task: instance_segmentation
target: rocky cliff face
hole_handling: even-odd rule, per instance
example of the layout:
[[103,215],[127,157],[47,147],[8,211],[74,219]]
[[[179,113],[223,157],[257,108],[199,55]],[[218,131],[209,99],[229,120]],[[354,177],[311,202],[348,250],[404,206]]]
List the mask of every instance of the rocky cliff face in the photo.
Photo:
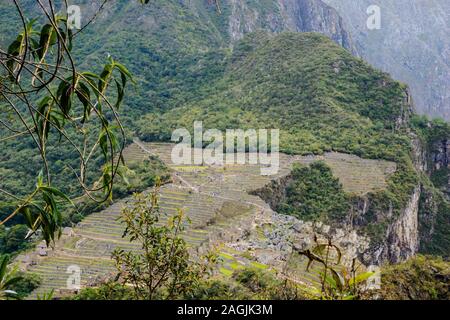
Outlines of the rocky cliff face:
[[[394,78],[407,83],[410,87],[419,112],[434,116],[440,116],[450,120],[450,43],[448,35],[450,31],[450,2],[446,0],[323,0],[329,5],[336,9],[343,18],[361,56],[371,64],[391,74]],[[381,11],[381,29],[370,30],[367,26],[368,15],[366,10],[372,5],[378,5]]]
[[320,0],[278,0],[282,16],[286,18],[286,24],[291,31],[304,32],[308,32],[312,31],[321,33],[326,35],[337,43],[355,53],[356,53],[356,48],[343,20],[336,10]]
[[[449,173],[450,159],[450,136],[444,130],[425,143],[421,143],[417,138],[417,145],[422,146],[422,157],[423,171],[424,175],[430,177],[430,181],[422,184],[419,213],[419,226],[420,252],[441,255],[447,258],[450,254],[450,206],[449,202],[450,198],[450,177]],[[433,131],[433,124],[429,124],[428,130]]]
[[419,201],[421,193],[421,189],[419,185],[415,189],[409,201],[406,206],[402,211],[399,217],[396,218],[392,224],[388,225],[387,231],[383,242],[374,250],[369,252],[364,255],[365,261],[377,264],[387,261],[392,263],[396,263],[404,261],[415,255],[418,251],[419,247],[419,234],[418,223]]
[[429,159],[432,165],[431,170],[436,171],[444,168],[448,168],[450,161],[450,140],[446,137],[442,137],[436,141],[430,146],[430,150]]
[[264,8],[264,4],[253,5],[247,1],[239,0],[230,0],[226,2],[229,6],[230,10],[229,21],[229,31],[231,39],[234,41],[241,39],[245,33],[253,32],[259,29],[268,30],[274,32],[286,31],[303,32],[318,32],[323,34],[350,51],[355,54],[357,53],[351,37],[347,30],[343,20],[339,15],[337,11],[320,0],[273,0],[268,7]]
[[[391,207],[386,211],[375,211],[376,219],[380,219],[379,224],[389,219],[390,222],[382,235],[375,239],[366,238],[365,245],[356,247],[353,240],[345,245],[345,250],[349,250],[367,265],[380,265],[387,262],[394,263],[402,262],[413,256],[418,252],[419,246],[419,230],[418,226],[419,222],[419,201],[421,193],[421,187],[417,186],[414,190],[408,203],[398,216],[395,216]],[[332,238],[341,239],[335,236],[336,233],[342,235],[349,234],[353,232],[359,234],[355,239],[360,240],[366,236],[365,228],[368,223],[368,216],[372,215],[373,198],[364,196],[353,202],[347,219],[341,223],[335,223],[325,229],[319,228],[322,235],[328,235]],[[292,176],[288,175],[275,181],[263,188],[253,191],[252,194],[259,196],[268,203],[272,210],[276,211],[278,204],[286,197],[286,189],[292,180]],[[310,222],[311,227],[308,234],[314,234],[313,226]]]

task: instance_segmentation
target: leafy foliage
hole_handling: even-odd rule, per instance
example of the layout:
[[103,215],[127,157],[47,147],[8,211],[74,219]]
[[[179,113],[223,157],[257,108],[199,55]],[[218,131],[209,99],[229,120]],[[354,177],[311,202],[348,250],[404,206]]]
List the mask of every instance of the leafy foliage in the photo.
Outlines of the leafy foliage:
[[24,299],[26,297],[35,289],[41,284],[41,280],[38,275],[31,273],[24,272],[18,271],[15,276],[19,278],[21,280],[19,280],[10,286],[10,289],[17,293],[17,297],[20,299]]
[[[355,154],[364,158],[389,160],[397,163],[397,171],[389,177],[387,190],[367,195],[372,201],[369,209],[372,220],[368,221],[366,231],[375,239],[381,239],[389,223],[398,216],[409,200],[412,192],[419,182],[417,173],[411,161],[411,140],[409,133],[405,86],[394,81],[386,74],[372,68],[364,62],[356,58],[324,36],[310,33],[283,33],[275,35],[261,32],[248,35],[236,45],[232,53],[225,61],[226,66],[220,78],[214,78],[202,91],[200,98],[165,113],[150,113],[137,122],[140,137],[147,140],[170,140],[171,132],[177,128],[185,128],[193,132],[193,121],[203,121],[204,130],[213,128],[223,130],[234,128],[248,129],[267,128],[280,128],[280,151],[292,154],[320,154],[331,151]],[[390,216],[380,217],[383,212],[390,212],[391,208],[394,214]],[[344,209],[344,201],[339,201],[337,205]],[[376,222],[377,217],[381,219],[381,223]]]
[[133,287],[135,299],[151,300],[156,299],[173,299],[192,290],[196,287],[201,279],[207,275],[209,266],[208,261],[214,257],[209,255],[206,260],[198,263],[191,261],[185,242],[180,235],[184,229],[185,218],[181,210],[172,217],[168,217],[167,223],[159,224],[161,217],[159,210],[158,199],[159,185],[147,196],[136,194],[133,206],[126,208],[122,211],[122,219],[126,227],[123,237],[129,236],[131,242],[136,241],[141,245],[142,251],[133,251],[117,250],[112,253],[118,272],[118,280],[125,285],[129,284]]
[[444,120],[439,118],[431,119],[424,115],[415,115],[411,121],[411,125],[423,140],[426,146],[430,146],[437,141],[447,137],[450,135],[450,127],[449,123]]
[[[8,116],[1,120],[0,141],[19,141],[27,144],[32,154],[39,158],[37,166],[40,172],[35,190],[23,188],[18,193],[0,188],[0,193],[16,206],[15,210],[0,222],[1,226],[21,213],[32,234],[40,229],[48,245],[59,236],[62,220],[60,209],[60,200],[70,201],[68,196],[53,184],[48,150],[54,147],[58,149],[62,140],[71,151],[79,167],[78,171],[69,165],[73,177],[83,194],[100,203],[111,198],[115,177],[119,175],[123,177],[124,165],[122,151],[125,145],[125,133],[117,112],[123,100],[127,81],[133,81],[131,73],[122,65],[109,56],[101,74],[96,74],[90,71],[79,71],[72,56],[74,35],[68,21],[66,1],[62,14],[56,12],[54,3],[50,0],[47,7],[38,1],[37,6],[44,18],[41,27],[36,27],[38,19],[28,20],[21,4],[15,0],[14,6],[19,18],[21,30],[15,39],[8,45],[6,50],[0,49],[0,93],[2,112]],[[99,147],[104,158],[97,164],[103,169],[98,185],[87,185],[88,165]],[[116,88],[116,100],[113,104],[108,97],[112,86]],[[105,195],[95,200],[94,193],[100,190],[104,191]]]
[[18,283],[21,279],[17,274],[17,268],[10,269],[8,265],[10,260],[8,255],[0,256],[0,300],[11,299],[18,299],[20,298],[17,292],[12,289],[14,284]]
[[[246,268],[234,272],[232,281],[228,281],[218,278],[210,278],[201,280],[197,285],[190,290],[174,297],[174,299],[197,300],[261,300],[266,299],[289,300],[299,300],[306,299],[304,287],[277,278],[274,274],[251,268]],[[68,299],[75,300],[132,300],[136,298],[133,289],[113,281],[101,284],[96,287],[83,289],[79,294]]]
[[422,178],[423,183],[421,196],[419,204],[419,224],[420,246],[420,252],[426,254],[432,254],[448,258],[450,253],[450,205],[445,195],[431,183],[427,177]]
[[404,263],[385,267],[382,272],[381,281],[381,288],[379,293],[383,299],[394,300],[446,300],[450,299],[450,264],[440,258],[429,256],[422,256],[420,255]]
[[346,217],[349,210],[349,200],[347,196],[344,192],[338,179],[334,177],[330,168],[323,162],[316,162],[307,167],[295,167],[292,172],[292,181],[286,188],[286,198],[278,205],[277,212],[285,214],[293,215],[303,220],[337,221],[342,220]]
[[102,284],[98,287],[88,288],[82,289],[78,294],[68,299],[72,300],[126,300],[131,300],[135,297],[132,288],[127,287],[113,281]]
[[17,224],[7,230],[4,226],[0,226],[0,254],[11,254],[18,251],[25,249],[29,247],[29,243],[24,240],[27,235],[29,230],[27,226],[21,224]]
[[315,247],[305,250],[296,250],[296,252],[308,258],[307,272],[313,263],[321,265],[322,269],[320,273],[321,282],[321,286],[320,290],[311,290],[316,297],[322,300],[349,300],[360,299],[363,289],[363,284],[375,273],[371,272],[358,272],[359,267],[357,260],[353,258],[351,270],[347,270],[341,263],[342,255],[341,249],[333,243],[330,239],[326,242],[320,242],[315,237]]

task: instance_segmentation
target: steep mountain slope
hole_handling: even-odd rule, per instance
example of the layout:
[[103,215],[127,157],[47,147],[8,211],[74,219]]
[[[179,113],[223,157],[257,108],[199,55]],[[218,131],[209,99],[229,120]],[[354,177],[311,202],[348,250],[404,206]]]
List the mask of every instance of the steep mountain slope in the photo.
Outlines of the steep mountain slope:
[[[235,46],[233,53],[226,65],[224,76],[215,83],[210,83],[204,91],[206,97],[170,111],[164,114],[151,114],[138,121],[138,133],[143,139],[169,141],[173,129],[186,128],[192,131],[194,121],[203,121],[204,128],[281,128],[281,150],[288,153],[301,154],[322,153],[328,151],[351,153],[367,158],[391,160],[397,162],[397,171],[389,177],[387,190],[369,193],[351,200],[351,213],[344,219],[345,223],[355,226],[372,238],[372,253],[366,256],[368,262],[400,261],[413,255],[421,248],[426,252],[432,247],[434,253],[448,255],[450,246],[446,234],[450,223],[448,205],[438,194],[434,194],[434,200],[430,201],[428,189],[432,184],[427,177],[428,142],[418,140],[410,123],[412,112],[411,97],[406,87],[367,65],[324,37],[317,34],[301,33],[283,33],[277,36],[264,33],[255,33],[246,37]],[[424,203],[432,204],[433,209],[424,209]],[[419,201],[423,210],[419,213]]]
[[327,5],[322,0],[284,0],[253,2],[252,1],[230,0],[223,1],[226,9],[224,15],[228,17],[229,35],[232,41],[241,39],[247,33],[262,30],[277,32],[283,31],[306,32],[318,32],[326,35],[334,41],[350,51],[356,53],[351,37],[347,31],[342,19],[333,8]]
[[[337,237],[349,256],[357,254],[366,265],[402,261],[416,254],[420,250],[445,255],[449,253],[448,233],[450,205],[444,200],[435,202],[441,195],[429,180],[425,168],[428,141],[417,139],[410,121],[413,116],[411,98],[408,88],[343,49],[340,45],[351,47],[349,38],[335,12],[318,1],[224,1],[223,15],[219,15],[203,1],[154,1],[149,7],[142,7],[132,2],[119,2],[110,6],[92,26],[92,31],[79,37],[78,58],[84,67],[100,61],[109,53],[126,64],[135,74],[139,84],[135,92],[129,91],[130,96],[123,114],[127,127],[147,142],[170,140],[172,130],[182,127],[192,130],[194,121],[204,121],[204,128],[281,128],[281,150],[289,155],[328,161],[334,175],[325,169],[316,176],[314,166],[308,185],[304,187],[291,182],[300,176],[276,177],[271,181],[235,168],[225,173],[208,168],[181,169],[178,177],[188,181],[187,192],[177,192],[178,186],[170,186],[163,195],[168,209],[173,210],[182,205],[193,208],[195,223],[210,222],[221,209],[224,198],[255,201],[267,215],[258,215],[262,227],[269,221],[269,229],[255,228],[247,239],[243,235],[255,220],[236,221],[225,215],[226,222],[219,221],[219,238],[226,237],[228,242],[236,246],[236,236],[243,247],[260,249],[257,259],[277,259],[276,253],[285,252],[288,235],[308,234],[305,244],[313,236],[312,221],[321,223],[323,236],[331,234]],[[120,238],[121,230],[113,220],[120,207],[119,203],[112,207],[89,217],[79,225],[80,238],[74,237],[64,244],[62,256],[51,257],[34,268],[47,276],[51,287],[64,285],[64,274],[52,277],[53,273],[77,261],[88,269],[87,277],[110,271],[112,267],[105,262],[112,248],[110,243],[133,247]],[[279,214],[271,209],[287,188],[296,189],[288,195],[296,196],[296,190],[307,191],[306,199],[312,212],[296,212],[296,199],[287,199],[293,217]],[[320,211],[324,194],[312,185],[317,181],[326,183],[332,181],[331,190],[338,195],[332,199],[346,202],[336,210]],[[316,33],[283,32],[279,34],[261,32],[260,28],[276,31],[288,30],[303,31],[317,28],[335,41]],[[189,238],[196,244],[202,243],[209,236],[198,230]],[[196,198],[195,189],[207,186],[210,194],[203,198]],[[9,168],[1,172],[9,179],[19,180],[14,174],[22,171]],[[26,149],[26,144],[7,148],[19,155]],[[234,213],[247,213],[245,206],[229,205]],[[273,16],[277,9],[287,19],[283,21]],[[246,194],[248,185],[258,189],[253,195]],[[96,4],[85,1],[84,11]],[[227,223],[232,226],[222,233],[220,228]],[[236,256],[227,264],[236,265]],[[54,162],[67,160],[63,155]]]
[[[358,51],[365,60],[377,67],[392,74],[394,78],[407,83],[411,88],[418,111],[433,116],[439,116],[450,120],[450,43],[448,35],[450,31],[450,2],[446,0],[325,0],[323,1],[335,8],[344,19],[353,38]],[[370,30],[365,26],[368,15],[366,11],[370,5],[378,5],[381,10],[381,30]]]
[[[128,66],[139,81],[135,95],[129,97],[127,103],[131,108],[131,115],[135,115],[134,110],[148,111],[158,109],[169,109],[187,101],[191,101],[201,94],[199,87],[215,77],[220,77],[222,72],[220,57],[225,55],[229,47],[247,33],[259,30],[278,32],[284,31],[317,32],[325,34],[344,47],[352,51],[354,46],[341,18],[336,11],[319,0],[273,0],[257,1],[225,0],[221,1],[222,14],[218,15],[214,7],[204,0],[155,0],[144,6],[135,1],[109,1],[102,12],[84,33],[77,37],[75,57],[86,66],[102,63],[108,53]],[[17,15],[12,3],[1,2],[0,11],[5,18],[0,24],[3,32],[0,36],[0,43],[5,44],[12,40],[18,27]],[[76,3],[81,7],[82,23],[86,23],[94,14],[103,1],[98,0],[92,1],[83,0]],[[33,0],[25,0],[20,2],[32,18],[37,6]]]
[[[213,245],[220,245],[225,262],[218,270],[225,276],[237,268],[250,264],[266,267],[282,268],[287,260],[291,266],[290,276],[301,283],[314,283],[314,276],[304,272],[305,261],[287,258],[291,244],[306,249],[315,233],[324,238],[330,237],[341,247],[347,263],[355,256],[368,265],[402,261],[415,255],[419,249],[419,200],[422,190],[418,175],[411,163],[410,110],[406,88],[347,52],[324,36],[311,33],[284,33],[277,35],[254,33],[241,40],[226,64],[226,74],[216,83],[210,83],[205,92],[206,98],[162,114],[148,115],[139,123],[141,136],[150,139],[168,139],[172,129],[182,127],[191,128],[193,120],[203,120],[206,127],[223,129],[232,127],[253,128],[281,127],[282,150],[295,154],[306,154],[302,157],[282,155],[279,175],[271,178],[261,177],[257,168],[250,166],[172,166],[174,184],[166,185],[162,192],[162,209],[166,214],[183,207],[194,223],[185,238],[194,248],[201,249]],[[63,238],[56,250],[49,253],[49,257],[24,256],[20,259],[29,269],[42,275],[47,281],[40,291],[64,286],[64,274],[53,275],[55,270],[63,270],[70,264],[79,263],[87,273],[83,278],[83,284],[94,283],[112,271],[109,252],[117,247],[134,248],[120,237],[122,229],[115,219],[122,204],[118,203],[105,211],[91,215],[78,225],[73,235]],[[317,182],[334,182],[328,174],[311,181],[290,175],[289,166],[296,161],[307,165],[321,159],[330,165],[333,175],[343,183],[341,192],[346,192],[345,197],[334,197],[333,201],[342,201],[338,214],[326,216],[314,209],[304,214],[293,205],[294,214],[283,215],[273,211],[290,181],[296,180],[312,190]],[[139,142],[126,155],[141,160],[148,149],[170,165],[171,145]],[[326,205],[320,190],[313,190],[302,196],[312,208]],[[357,153],[370,158],[392,159],[397,163],[364,159],[344,153]],[[358,149],[353,149],[350,137],[359,143]],[[391,148],[382,144],[384,140],[397,144]],[[352,90],[352,86],[364,85],[364,90]],[[342,123],[344,127],[334,130],[333,125]],[[324,155],[311,157],[311,152]],[[331,89],[338,88],[340,93]]]
[[[318,31],[328,35],[338,43],[351,49],[351,40],[342,25],[342,21],[335,11],[318,0],[272,1],[222,1],[222,14],[218,15],[214,7],[204,0],[177,1],[156,0],[143,7],[136,1],[109,1],[97,19],[82,33],[75,38],[74,55],[83,69],[95,66],[94,71],[99,71],[107,56],[111,55],[130,69],[137,81],[137,86],[127,92],[127,97],[121,118],[130,131],[136,130],[135,121],[149,111],[169,110],[203,98],[208,92],[208,85],[221,78],[225,71],[225,61],[230,53],[230,48],[243,34],[260,29],[275,31],[289,30],[298,31]],[[29,140],[12,141],[4,143],[0,156],[3,161],[0,171],[4,177],[1,186],[15,194],[25,194],[33,188],[36,175],[41,164],[39,158],[32,156]],[[77,192],[75,175],[65,166],[71,159],[70,150],[60,150],[51,155],[54,163],[53,169],[60,188],[73,194]],[[0,42],[4,47],[15,38],[20,27],[17,13],[12,2],[0,2],[1,22]],[[85,1],[76,2],[81,7],[82,23],[86,23],[94,14],[102,1]],[[39,11],[34,0],[22,0],[21,4],[29,19],[36,17]],[[17,164],[25,161],[30,164],[25,167]],[[71,167],[78,167],[77,163],[71,163]],[[9,207],[0,214],[6,215]],[[0,197],[1,202],[9,200]]]
[[[397,162],[398,169],[389,179],[387,191],[369,193],[361,199],[355,199],[356,216],[348,223],[360,225],[373,239],[374,256],[367,259],[398,261],[417,252],[417,235],[415,231],[414,216],[417,216],[418,198],[420,194],[418,176],[409,157],[411,146],[408,123],[411,111],[408,91],[404,86],[390,79],[387,75],[375,70],[323,36],[311,33],[283,33],[277,36],[265,33],[255,33],[243,39],[235,48],[223,78],[208,86],[209,94],[206,98],[169,111],[165,114],[152,114],[145,117],[139,122],[139,135],[148,140],[169,139],[174,128],[186,128],[192,131],[193,121],[202,121],[205,128],[215,128],[222,130],[229,128],[280,128],[280,151],[297,154],[322,153],[328,151],[351,153],[368,158],[391,160]],[[390,249],[389,243],[396,243]]]

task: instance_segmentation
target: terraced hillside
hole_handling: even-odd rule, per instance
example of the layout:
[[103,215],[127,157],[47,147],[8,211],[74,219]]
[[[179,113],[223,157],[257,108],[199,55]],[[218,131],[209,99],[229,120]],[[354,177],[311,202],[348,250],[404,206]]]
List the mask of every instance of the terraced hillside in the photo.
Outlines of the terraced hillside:
[[[167,164],[172,170],[173,183],[161,187],[160,204],[163,213],[169,215],[182,208],[192,222],[183,235],[193,252],[202,252],[206,249],[215,248],[221,257],[218,273],[225,277],[231,275],[234,270],[247,266],[265,269],[271,268],[275,270],[284,268],[286,257],[286,241],[279,241],[279,237],[290,237],[289,233],[284,231],[280,226],[290,226],[297,231],[296,239],[303,243],[310,241],[313,233],[311,223],[304,223],[292,217],[282,216],[271,210],[269,206],[261,199],[248,193],[269,183],[272,179],[276,179],[288,174],[293,164],[299,162],[306,165],[316,160],[324,160],[332,169],[335,175],[340,178],[346,191],[357,195],[384,188],[387,176],[395,170],[395,164],[385,161],[365,160],[354,156],[337,153],[327,153],[322,156],[291,156],[280,153],[280,170],[276,176],[262,176],[259,165],[191,166],[179,166],[172,164],[170,156],[173,145],[162,143],[146,143],[136,140],[134,144],[128,147],[125,154],[127,161],[142,161],[150,156],[157,156]],[[86,218],[72,230],[67,230],[54,250],[47,250],[47,256],[38,255],[41,250],[18,257],[22,267],[41,276],[44,284],[32,294],[31,298],[55,288],[57,295],[63,293],[68,277],[67,268],[72,265],[77,265],[82,269],[81,280],[83,286],[91,285],[113,274],[114,267],[109,255],[116,248],[138,250],[137,246],[122,237],[123,227],[117,219],[123,206],[131,203],[133,199],[125,199],[114,204],[106,210],[92,214]],[[291,267],[292,273],[286,275],[299,281],[313,284],[315,276],[305,271],[305,261],[297,257],[290,257],[288,263]],[[365,243],[354,233],[348,234],[341,231],[339,241],[355,242],[354,250],[363,250]]]

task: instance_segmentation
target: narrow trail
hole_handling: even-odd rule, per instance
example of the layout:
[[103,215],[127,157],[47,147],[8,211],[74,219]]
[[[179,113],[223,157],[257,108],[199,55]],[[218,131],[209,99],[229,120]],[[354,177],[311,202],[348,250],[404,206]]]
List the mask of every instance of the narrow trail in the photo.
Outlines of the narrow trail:
[[133,142],[137,145],[145,152],[151,155],[153,155],[151,151],[146,148],[145,145],[143,145],[142,141],[138,138],[133,138]]

